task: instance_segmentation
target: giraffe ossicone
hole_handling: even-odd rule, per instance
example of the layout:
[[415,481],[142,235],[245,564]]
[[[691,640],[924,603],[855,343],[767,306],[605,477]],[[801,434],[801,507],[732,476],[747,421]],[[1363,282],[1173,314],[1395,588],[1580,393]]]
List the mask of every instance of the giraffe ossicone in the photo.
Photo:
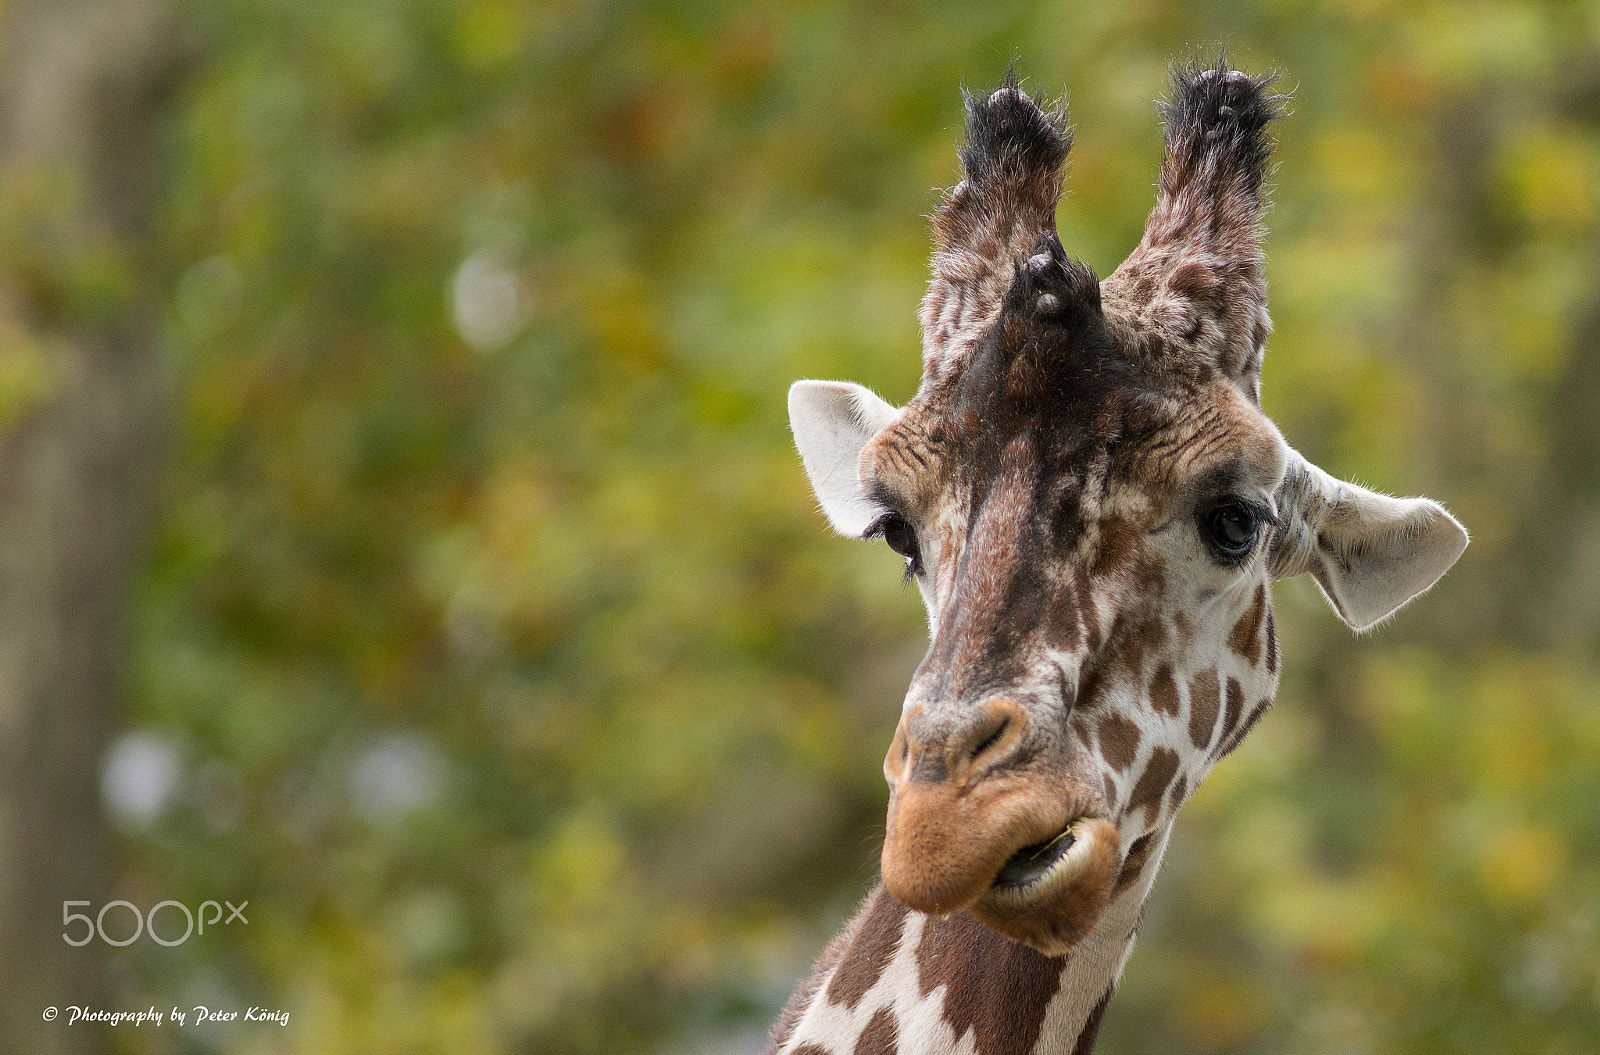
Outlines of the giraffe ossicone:
[[841,534],[882,539],[902,557],[926,604],[932,643],[913,677],[884,766],[890,792],[880,885],[798,991],[774,1029],[772,1050],[810,1055],[1087,1053],[1129,950],[1177,809],[1270,706],[1280,670],[1269,583],[1309,572],[1340,617],[1359,631],[1380,622],[1443,575],[1467,545],[1466,531],[1435,501],[1393,498],[1332,478],[1292,450],[1259,406],[1259,369],[1268,332],[1260,227],[1271,122],[1283,107],[1270,82],[1218,66],[1175,70],[1157,202],[1138,246],[1104,282],[1063,250],[1054,221],[1070,139],[1064,112],[1034,103],[1011,74],[997,91],[968,99],[961,177],[934,217],[933,277],[921,310],[923,380],[913,401],[898,409],[858,384],[801,380],[788,396],[794,438],[825,515]]

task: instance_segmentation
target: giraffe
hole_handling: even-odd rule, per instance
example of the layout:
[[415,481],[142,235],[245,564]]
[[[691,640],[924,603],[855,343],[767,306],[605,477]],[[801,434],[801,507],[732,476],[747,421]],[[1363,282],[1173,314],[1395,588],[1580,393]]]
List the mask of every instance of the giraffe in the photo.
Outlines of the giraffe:
[[1178,808],[1271,706],[1280,666],[1270,582],[1309,572],[1339,617],[1358,632],[1374,626],[1438,580],[1466,547],[1466,531],[1439,503],[1390,497],[1333,478],[1292,449],[1259,407],[1259,367],[1269,330],[1260,234],[1272,122],[1287,98],[1224,62],[1174,69],[1157,200],[1138,246],[1104,282],[1063,250],[1054,223],[1070,136],[1063,108],[1037,105],[1011,71],[996,91],[968,98],[962,177],[936,211],[931,284],[920,309],[924,369],[916,396],[900,409],[855,383],[798,381],[788,396],[793,436],[824,514],[841,535],[883,540],[899,557],[927,607],[931,645],[913,676],[883,768],[890,790],[880,881],[773,1025],[768,1051],[788,1055],[1089,1053],[1132,944]]

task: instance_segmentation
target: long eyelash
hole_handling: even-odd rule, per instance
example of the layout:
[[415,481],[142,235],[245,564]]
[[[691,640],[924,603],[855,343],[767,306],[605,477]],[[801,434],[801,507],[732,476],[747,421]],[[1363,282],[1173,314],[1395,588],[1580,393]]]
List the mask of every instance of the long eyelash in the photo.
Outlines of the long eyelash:
[[1251,510],[1262,524],[1275,527],[1281,525],[1282,521],[1281,517],[1267,503],[1245,502],[1244,504]]
[[[1247,503],[1265,529],[1275,529],[1283,524],[1283,518],[1274,512],[1272,508],[1265,503],[1252,503]],[[1267,554],[1270,547],[1263,544],[1258,536],[1257,543],[1253,546],[1245,564],[1253,570],[1268,559]]]

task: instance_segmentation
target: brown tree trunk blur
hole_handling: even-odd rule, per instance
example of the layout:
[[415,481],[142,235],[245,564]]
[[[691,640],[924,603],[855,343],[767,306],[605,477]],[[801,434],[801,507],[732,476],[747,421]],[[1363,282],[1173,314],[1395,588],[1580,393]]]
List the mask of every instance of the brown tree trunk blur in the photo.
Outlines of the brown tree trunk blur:
[[[179,67],[178,35],[160,0],[25,0],[4,5],[0,19],[0,1037],[6,1050],[41,1055],[102,1051],[106,1037],[98,1029],[66,1025],[66,1006],[105,1007],[103,943],[76,948],[62,940],[63,900],[107,900],[107,839],[98,796],[100,761],[118,708],[129,585],[150,516],[167,400],[154,316],[140,266],[157,174],[160,118]],[[64,1010],[54,1023],[43,1020],[51,1005]]]

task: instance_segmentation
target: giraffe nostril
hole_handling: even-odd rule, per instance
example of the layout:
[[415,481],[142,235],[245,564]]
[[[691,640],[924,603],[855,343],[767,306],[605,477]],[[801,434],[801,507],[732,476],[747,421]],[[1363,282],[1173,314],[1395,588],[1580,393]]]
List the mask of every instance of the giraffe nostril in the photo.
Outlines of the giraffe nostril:
[[1028,716],[1014,700],[996,696],[968,712],[956,727],[934,725],[920,709],[905,714],[885,760],[885,774],[892,788],[903,783],[938,783],[953,780],[962,786],[1008,764],[1021,752],[1028,726]]
[[978,771],[988,771],[1005,764],[1016,755],[1021,748],[1027,723],[1026,714],[1017,702],[1007,697],[998,697],[986,701],[981,707],[978,720],[970,728],[964,740],[952,753],[958,766],[969,767],[966,771],[979,775]]
[[1011,724],[1009,716],[1002,716],[1000,721],[988,735],[972,749],[971,757],[975,760],[983,755],[999,742]]

